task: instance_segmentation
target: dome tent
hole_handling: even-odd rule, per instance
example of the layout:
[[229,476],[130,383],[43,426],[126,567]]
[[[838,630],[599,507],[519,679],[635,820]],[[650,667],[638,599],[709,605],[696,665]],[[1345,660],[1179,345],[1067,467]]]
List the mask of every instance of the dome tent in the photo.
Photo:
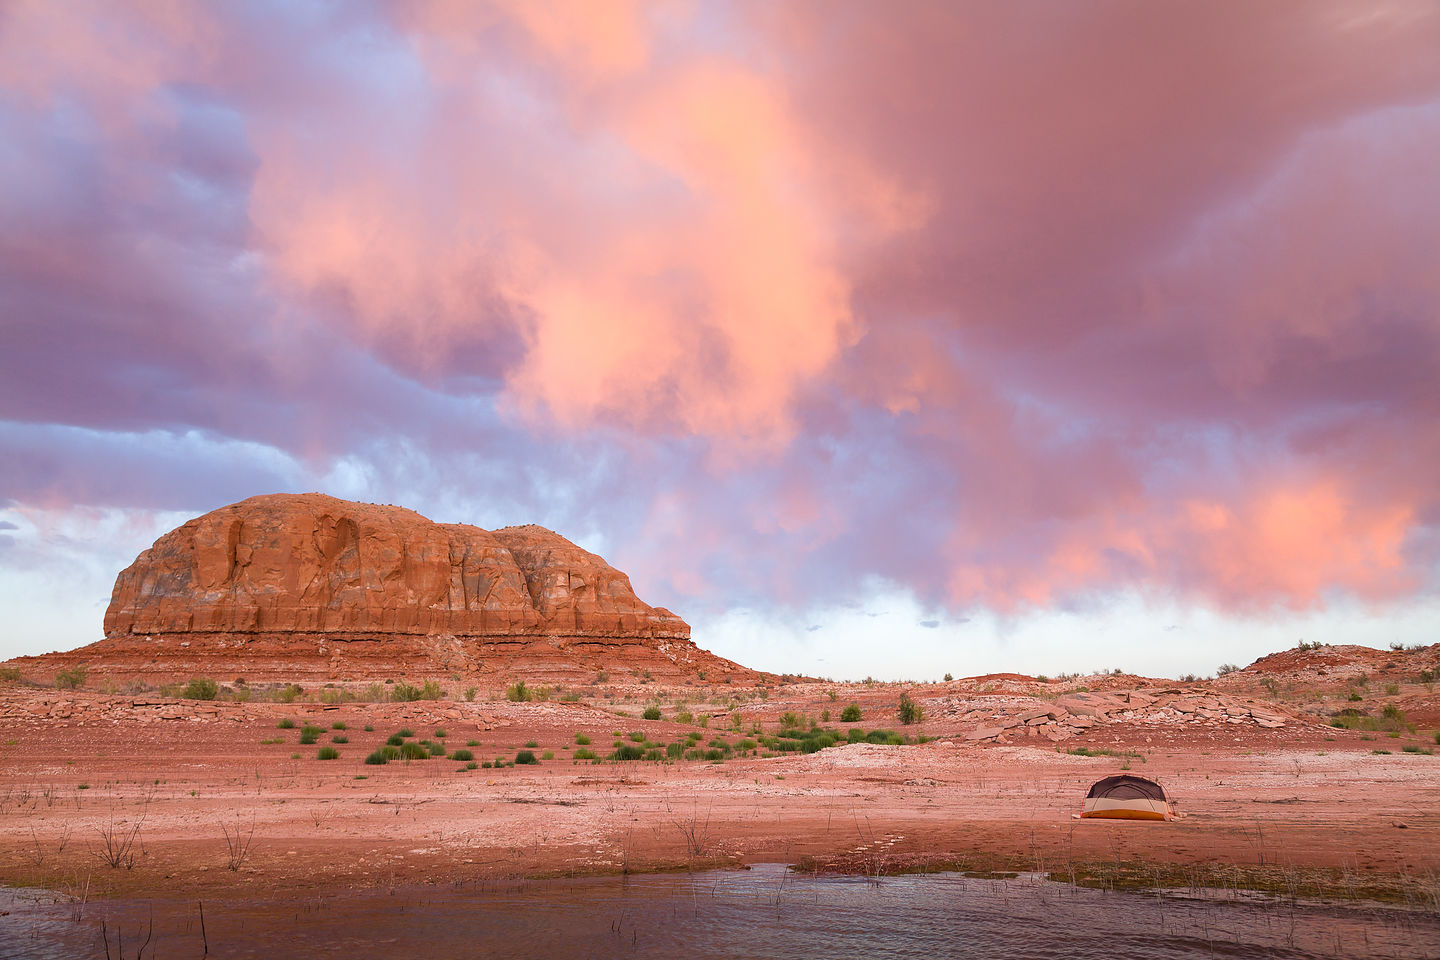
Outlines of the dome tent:
[[1081,818],[1133,819],[1140,820],[1169,820],[1175,817],[1173,806],[1158,783],[1138,776],[1123,774],[1104,778],[1093,784],[1087,794],[1081,813]]

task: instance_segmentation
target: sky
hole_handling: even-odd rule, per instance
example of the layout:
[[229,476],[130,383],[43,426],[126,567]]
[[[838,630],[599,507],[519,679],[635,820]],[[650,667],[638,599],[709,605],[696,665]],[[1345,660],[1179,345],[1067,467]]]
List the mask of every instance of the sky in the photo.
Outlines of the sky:
[[312,491],[410,507],[440,522],[547,525],[627,571],[641,599],[680,612],[702,646],[758,668],[850,679],[1114,669],[1176,677],[1306,642],[1436,643],[1440,626],[1440,4],[1330,2],[733,2],[245,2],[0,0],[0,609],[0,659],[98,640],[114,576],[157,537],[192,516],[259,493]]

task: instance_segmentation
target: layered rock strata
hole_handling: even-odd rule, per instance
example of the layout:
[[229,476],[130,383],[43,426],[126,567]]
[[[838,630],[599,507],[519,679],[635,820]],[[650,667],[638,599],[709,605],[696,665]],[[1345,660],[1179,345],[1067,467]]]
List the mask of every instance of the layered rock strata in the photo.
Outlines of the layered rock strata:
[[435,523],[406,508],[350,502],[318,494],[258,496],[205,514],[162,536],[118,576],[104,623],[105,640],[71,653],[118,674],[189,672],[256,677],[354,679],[481,671],[554,679],[575,679],[617,669],[672,679],[713,669],[719,676],[745,670],[699,649],[689,639],[690,625],[670,611],[640,601],[625,574],[554,532],[532,524],[489,531],[468,525]]

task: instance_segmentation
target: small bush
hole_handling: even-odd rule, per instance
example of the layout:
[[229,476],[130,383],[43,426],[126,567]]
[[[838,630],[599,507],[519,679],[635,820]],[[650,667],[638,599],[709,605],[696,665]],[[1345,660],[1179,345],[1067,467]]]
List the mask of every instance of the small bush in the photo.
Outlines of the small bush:
[[641,731],[634,731],[629,733],[629,737],[632,742],[643,743],[646,739],[645,734]]
[[293,729],[296,725],[294,720],[289,718],[282,718],[277,724],[277,729]]
[[1393,696],[1399,694],[1399,685],[1395,683],[1387,683],[1384,688],[1387,695]]
[[850,729],[847,735],[848,742],[854,743],[863,742],[866,736],[864,729],[856,727]]
[[401,758],[407,760],[425,760],[432,756],[428,748],[421,744],[407,741],[402,744],[399,748]]
[[369,765],[385,765],[390,759],[387,754],[383,749],[377,749],[368,755],[364,762]]
[[396,746],[387,744],[380,747],[379,750],[388,760],[396,760],[400,758],[401,754],[401,748]]
[[72,668],[57,671],[54,680],[54,684],[57,689],[79,689],[85,685],[89,669],[83,665],[78,665]]
[[924,712],[920,705],[913,700],[907,691],[901,694],[896,714],[903,725],[910,725],[918,723],[923,720]]
[[591,760],[596,759],[596,754],[592,750],[582,747],[575,750],[572,755],[575,760]]
[[619,747],[610,755],[610,759],[616,761],[636,761],[642,759],[645,752],[643,748],[638,746],[626,744]]
[[1429,755],[1433,755],[1433,751],[1428,748],[1413,744],[1407,744],[1402,747],[1404,752],[1409,753]]
[[398,733],[389,736],[386,741],[386,744],[397,747],[405,742],[405,738]]
[[694,716],[689,710],[682,710],[675,714],[675,721],[682,724],[690,724],[694,722]]
[[507,687],[505,695],[507,700],[514,702],[529,702],[532,698],[532,693],[526,685],[524,681],[521,680]]
[[553,760],[555,755],[553,751],[547,750],[542,753],[541,759],[546,760]]
[[392,701],[399,702],[409,702],[418,701],[421,697],[422,693],[421,689],[407,683],[402,682],[394,684],[390,694]]
[[1239,671],[1241,669],[1238,665],[1231,663],[1224,663],[1219,666],[1216,671],[1217,676],[1222,676]]
[[575,735],[575,743],[582,746],[589,745],[592,741],[588,735],[581,733]]
[[276,694],[276,698],[280,701],[286,703],[293,703],[303,692],[303,687],[293,683],[287,685],[279,690]]
[[209,701],[214,700],[218,697],[219,688],[215,679],[203,678],[192,678],[183,689],[181,696],[186,699]]
[[411,738],[415,737],[415,733],[413,729],[407,728],[402,728],[397,731],[397,735],[403,738]]
[[779,723],[782,729],[791,729],[800,727],[803,722],[803,718],[793,711],[786,711],[779,716]]
[[317,753],[317,760],[333,760],[339,758],[339,752],[334,747],[328,746],[320,748]]
[[851,703],[843,709],[840,718],[841,722],[850,723],[854,723],[858,721],[862,718],[862,712],[858,704]]
[[451,758],[457,761],[469,761],[473,760],[473,752],[467,749],[456,749],[451,754]]
[[953,682],[953,675],[948,672],[944,674],[943,679],[944,682]]
[[446,730],[443,728],[439,728],[434,731],[434,737],[442,739],[446,738],[447,734]]
[[532,740],[528,740],[524,745],[525,747],[533,749],[539,747],[538,741]]
[[428,750],[430,757],[445,757],[447,752],[444,744],[431,742],[421,744]]
[[443,699],[443,692],[437,683],[433,681],[425,681],[419,693],[418,699],[433,701]]
[[657,721],[661,719],[661,711],[659,707],[652,705],[644,710],[642,717],[648,721]]
[[19,667],[0,667],[0,680],[12,682],[19,682],[21,675]]
[[477,688],[473,686],[466,688],[464,693],[466,701],[474,701],[477,692]]
[[303,745],[310,745],[316,743],[320,734],[323,732],[322,728],[312,726],[307,724],[302,728],[299,741]]
[[1358,692],[1351,690],[1347,698],[1348,702],[1359,702],[1363,700],[1363,698]]
[[348,744],[348,736],[341,734],[332,736],[332,743],[341,744]]
[[517,753],[514,762],[518,765],[534,765],[540,763],[531,750],[522,750]]
[[363,730],[366,732],[373,732],[374,728],[372,724],[364,724]]
[[331,724],[331,730],[343,731],[347,729],[347,724],[343,721],[337,721]]

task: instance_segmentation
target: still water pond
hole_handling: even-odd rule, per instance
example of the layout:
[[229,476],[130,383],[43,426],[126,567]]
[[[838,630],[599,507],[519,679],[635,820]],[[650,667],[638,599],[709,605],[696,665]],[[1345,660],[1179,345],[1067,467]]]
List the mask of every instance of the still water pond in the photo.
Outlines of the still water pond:
[[140,901],[89,903],[77,922],[74,907],[33,891],[0,890],[0,958],[102,958],[101,921],[109,937],[110,955],[133,958],[149,936],[144,958],[187,958],[219,958],[571,958],[678,958],[684,960],[771,958],[1000,958],[1004,960],[1162,960],[1166,958],[1440,957],[1440,917],[1389,910],[1224,898],[1181,898],[1086,890],[1029,876],[997,881],[946,875],[867,879],[798,877],[781,866],[764,865],[749,871],[537,882],[519,885],[407,889],[290,900],[206,901],[203,934],[196,902]]

